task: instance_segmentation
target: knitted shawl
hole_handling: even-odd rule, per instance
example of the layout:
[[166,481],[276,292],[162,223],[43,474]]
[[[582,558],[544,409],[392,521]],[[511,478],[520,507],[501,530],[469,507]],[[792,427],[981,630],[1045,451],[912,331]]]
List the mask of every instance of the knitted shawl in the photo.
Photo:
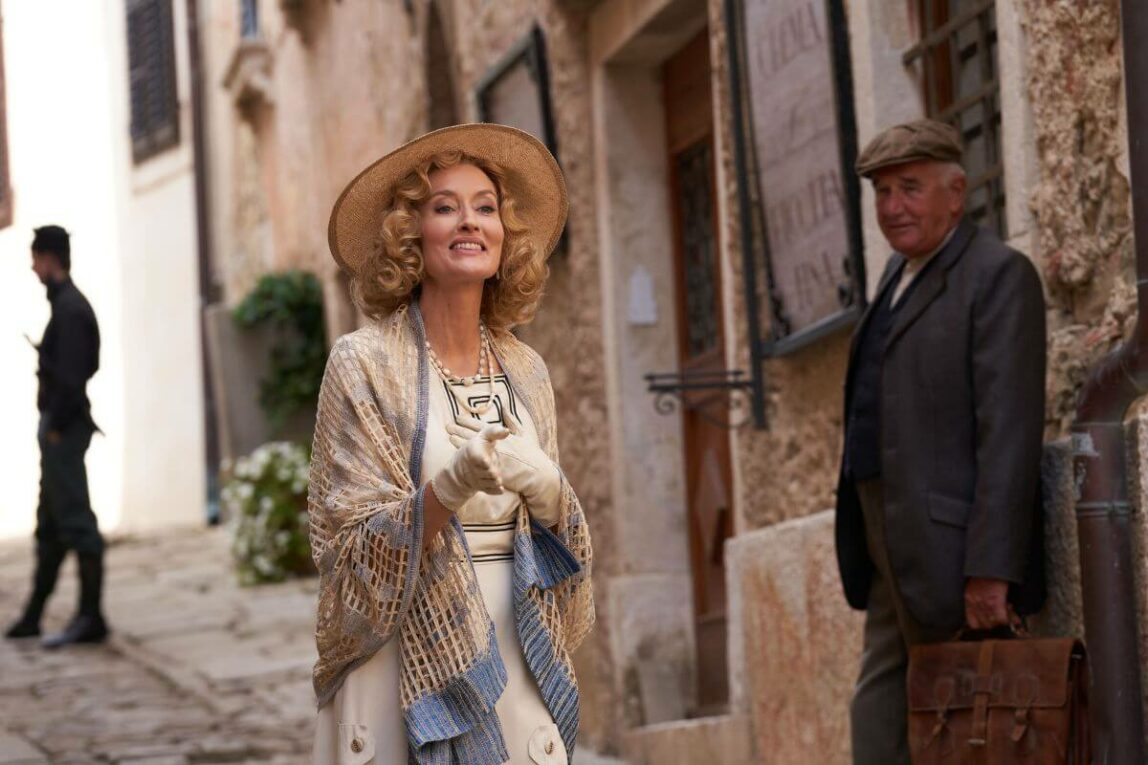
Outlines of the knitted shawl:
[[[412,763],[429,764],[501,765],[508,757],[494,706],[507,681],[492,622],[485,608],[461,525],[455,517],[423,553],[423,492],[420,477],[428,409],[428,362],[422,318],[415,303],[338,340],[330,353],[319,397],[310,479],[310,539],[319,577],[316,636],[318,656],[312,679],[320,708],[332,698],[348,674],[371,658],[388,640],[399,640],[401,669],[400,694]],[[586,521],[576,496],[563,478],[561,516],[554,532],[531,520],[526,506],[519,508],[514,544],[513,598],[517,631],[526,661],[572,757],[578,723],[578,689],[569,653],[585,638],[595,618],[590,583],[591,547]],[[555,407],[548,373],[541,358],[507,331],[491,332],[492,350],[535,424],[542,450],[557,462]]]

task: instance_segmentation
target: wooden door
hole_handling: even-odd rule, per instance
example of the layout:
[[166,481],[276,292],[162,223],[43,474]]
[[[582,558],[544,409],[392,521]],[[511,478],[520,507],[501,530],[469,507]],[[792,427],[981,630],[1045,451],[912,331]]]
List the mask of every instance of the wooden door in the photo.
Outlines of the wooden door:
[[[725,359],[716,202],[709,35],[706,29],[665,63],[663,73],[675,241],[676,296],[680,368],[684,374],[725,369]],[[729,432],[721,423],[728,403],[724,392],[698,391],[686,396],[684,411],[684,446],[697,657],[698,715],[719,713],[728,702],[726,603],[723,551],[725,541],[732,533],[732,503]]]

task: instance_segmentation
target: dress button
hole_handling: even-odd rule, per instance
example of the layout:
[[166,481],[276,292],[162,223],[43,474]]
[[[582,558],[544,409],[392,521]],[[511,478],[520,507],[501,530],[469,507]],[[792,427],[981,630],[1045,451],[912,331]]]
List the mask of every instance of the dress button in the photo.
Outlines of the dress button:
[[553,753],[554,747],[554,742],[549,740],[546,744],[545,749],[546,754],[549,755]]
[[351,742],[350,747],[353,753],[361,753],[363,749],[363,745],[362,741],[358,738],[354,738]]

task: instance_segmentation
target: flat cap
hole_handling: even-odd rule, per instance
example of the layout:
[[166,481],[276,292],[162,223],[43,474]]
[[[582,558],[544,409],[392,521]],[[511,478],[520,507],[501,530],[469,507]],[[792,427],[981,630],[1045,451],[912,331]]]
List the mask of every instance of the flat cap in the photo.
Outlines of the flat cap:
[[922,160],[960,163],[963,152],[959,132],[950,125],[929,119],[922,119],[891,127],[881,132],[868,143],[856,160],[855,169],[861,177],[870,177],[874,171],[887,166]]

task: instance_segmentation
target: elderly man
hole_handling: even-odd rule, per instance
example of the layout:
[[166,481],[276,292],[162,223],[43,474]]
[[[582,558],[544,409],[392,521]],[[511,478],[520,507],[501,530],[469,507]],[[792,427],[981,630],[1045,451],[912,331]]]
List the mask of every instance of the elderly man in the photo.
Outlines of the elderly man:
[[860,765],[908,765],[905,686],[908,646],[951,638],[963,625],[980,630],[1008,625],[1019,614],[1037,610],[1044,598],[1040,527],[1039,467],[1044,416],[1045,314],[1041,283],[1031,261],[964,217],[966,183],[959,135],[947,125],[923,119],[884,130],[860,154],[856,171],[873,182],[879,226],[894,251],[871,303],[853,337],[845,391],[845,437],[836,511],[837,557],[846,595],[851,606],[866,610],[863,655],[851,714],[854,762]]

